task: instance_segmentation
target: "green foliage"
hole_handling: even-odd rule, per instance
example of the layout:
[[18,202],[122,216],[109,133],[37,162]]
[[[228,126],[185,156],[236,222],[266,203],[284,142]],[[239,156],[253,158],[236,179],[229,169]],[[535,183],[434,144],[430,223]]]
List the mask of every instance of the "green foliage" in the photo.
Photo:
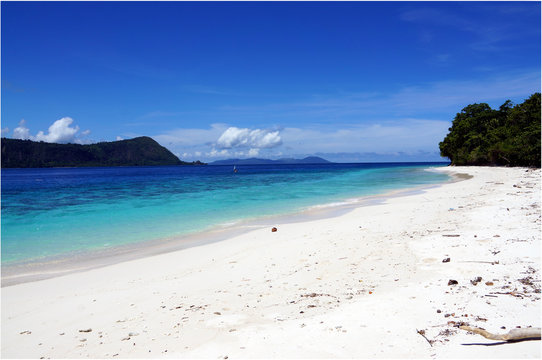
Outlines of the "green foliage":
[[456,114],[448,134],[443,141],[439,144],[441,155],[450,158],[453,165],[495,165],[518,166],[540,167],[541,163],[541,93],[535,93],[521,104],[515,106],[508,100],[497,110],[491,109],[488,104],[472,104],[462,109],[460,113]]
[[52,167],[110,166],[136,166],[159,165],[177,165],[190,164],[181,161],[168,150],[149,137],[139,137],[134,139],[111,142],[103,142],[89,145],[69,144],[59,144],[2,138],[1,149],[1,168]]

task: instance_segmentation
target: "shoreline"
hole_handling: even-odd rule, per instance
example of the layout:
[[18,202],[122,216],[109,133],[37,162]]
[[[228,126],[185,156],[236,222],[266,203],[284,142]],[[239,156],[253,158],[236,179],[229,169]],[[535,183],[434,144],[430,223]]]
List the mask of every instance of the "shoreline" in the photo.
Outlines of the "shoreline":
[[[340,202],[319,204],[288,213],[240,219],[230,224],[220,224],[207,229],[183,235],[144,241],[132,244],[119,245],[109,248],[88,250],[75,253],[63,254],[37,259],[18,261],[2,264],[1,283],[2,288],[23,283],[37,281],[79,272],[91,270],[124,262],[167,253],[226,240],[230,238],[253,230],[271,227],[277,224],[294,223],[337,217],[362,206],[370,206],[391,198],[416,194],[432,188],[441,186],[445,184],[464,180],[470,177],[465,174],[454,174],[450,174],[450,180],[441,183],[420,185],[414,187],[394,189],[378,194],[350,198]],[[444,167],[429,167],[425,171],[433,171]]]
[[2,288],[2,357],[137,358],[521,358],[541,358],[540,342],[529,341],[493,346],[497,343],[459,329],[459,324],[482,327],[491,332],[503,333],[516,327],[540,327],[540,169],[510,168],[452,168],[438,170],[473,175],[470,180],[446,183],[423,192],[390,198],[367,206],[359,206],[335,217],[276,224],[277,233],[265,228],[254,229],[221,241],[39,281],[29,282]]

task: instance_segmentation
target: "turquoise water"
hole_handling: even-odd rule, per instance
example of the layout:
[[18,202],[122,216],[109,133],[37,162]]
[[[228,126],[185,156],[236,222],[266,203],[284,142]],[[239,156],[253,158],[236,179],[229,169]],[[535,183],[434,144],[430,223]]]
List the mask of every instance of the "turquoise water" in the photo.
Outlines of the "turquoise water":
[[442,164],[337,164],[315,165],[263,165],[241,166],[236,174],[230,166],[181,167],[75,168],[63,169],[3,169],[1,188],[1,242],[2,248],[1,259],[3,264],[37,260],[56,255],[67,255],[146,241],[185,235],[245,219],[296,212],[317,205],[343,201],[351,198],[384,193],[390,190],[443,182],[449,179],[447,175],[424,170],[431,166],[443,166]]

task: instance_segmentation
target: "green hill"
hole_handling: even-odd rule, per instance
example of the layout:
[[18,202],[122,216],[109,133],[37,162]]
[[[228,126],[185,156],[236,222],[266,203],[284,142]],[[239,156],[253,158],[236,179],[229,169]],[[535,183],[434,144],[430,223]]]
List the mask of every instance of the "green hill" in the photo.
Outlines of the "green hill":
[[522,103],[514,106],[508,99],[497,111],[485,103],[469,105],[456,115],[448,134],[439,145],[442,156],[449,157],[453,165],[489,165],[541,167],[541,93],[535,93]]
[[88,145],[47,143],[5,138],[1,139],[1,168],[78,167],[103,166],[137,166],[160,165],[177,165],[190,164],[181,161],[168,150],[149,137],[138,137],[133,139],[110,142],[102,142]]

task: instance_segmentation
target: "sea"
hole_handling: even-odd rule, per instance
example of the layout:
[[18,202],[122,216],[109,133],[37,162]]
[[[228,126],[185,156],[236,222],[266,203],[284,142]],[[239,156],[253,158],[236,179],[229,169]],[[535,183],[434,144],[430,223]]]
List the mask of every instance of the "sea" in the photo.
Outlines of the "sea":
[[451,179],[444,173],[431,170],[449,163],[384,163],[336,164],[273,165],[255,165],[237,166],[237,172],[230,166],[173,166],[15,169],[1,169],[1,255],[2,267],[12,264],[44,261],[60,256],[79,256],[122,246],[177,239],[181,240],[188,235],[233,226],[237,223],[304,212],[317,208],[334,207],[354,202],[365,197],[388,193],[395,190],[415,188],[447,182]]

